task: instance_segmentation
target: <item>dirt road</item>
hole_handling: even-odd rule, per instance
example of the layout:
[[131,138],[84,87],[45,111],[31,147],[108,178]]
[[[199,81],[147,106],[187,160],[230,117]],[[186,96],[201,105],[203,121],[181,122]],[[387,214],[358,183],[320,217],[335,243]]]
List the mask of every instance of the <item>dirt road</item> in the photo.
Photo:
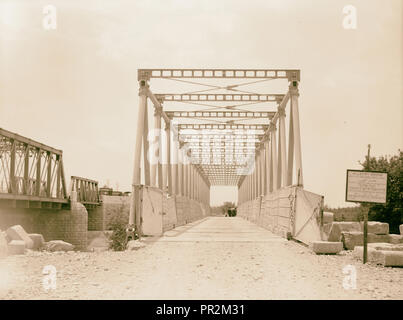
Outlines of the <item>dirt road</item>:
[[[110,252],[33,253],[23,256],[11,256],[0,260],[0,299],[7,299],[403,299],[403,268],[386,268],[369,264],[365,265],[353,258],[351,252],[346,252],[341,255],[333,256],[316,255],[300,244],[280,238],[266,230],[240,218],[209,217],[203,220],[166,232],[163,237],[145,239],[146,246],[136,251]],[[56,289],[45,290],[43,286],[43,268],[49,264],[57,268]],[[348,265],[353,265],[356,269],[356,289],[343,289],[343,279],[349,275],[343,273],[343,268]]]

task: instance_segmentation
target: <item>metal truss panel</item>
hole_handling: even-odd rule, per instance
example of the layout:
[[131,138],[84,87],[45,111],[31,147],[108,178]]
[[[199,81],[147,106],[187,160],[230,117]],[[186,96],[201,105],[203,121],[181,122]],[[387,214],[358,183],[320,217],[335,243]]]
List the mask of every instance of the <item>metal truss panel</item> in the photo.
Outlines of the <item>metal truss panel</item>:
[[173,94],[155,94],[155,97],[160,101],[168,102],[172,101],[179,102],[258,102],[281,102],[284,97],[283,94],[234,94],[204,94],[200,93],[188,94]]
[[238,111],[165,111],[165,112],[169,118],[228,118],[235,118],[250,119],[263,118],[269,120],[273,118],[276,112],[270,112]]
[[211,130],[218,129],[223,129],[221,130],[231,129],[235,130],[237,129],[258,130],[262,130],[266,131],[268,129],[269,125],[261,124],[220,124],[206,123],[204,124],[179,124],[177,125],[179,130],[194,129],[192,130],[213,129]]
[[148,80],[152,78],[222,78],[226,79],[230,78],[243,79],[241,78],[274,79],[287,79],[291,81],[295,80],[300,81],[300,70],[292,69],[163,69],[157,68],[159,69],[138,69],[138,80]]

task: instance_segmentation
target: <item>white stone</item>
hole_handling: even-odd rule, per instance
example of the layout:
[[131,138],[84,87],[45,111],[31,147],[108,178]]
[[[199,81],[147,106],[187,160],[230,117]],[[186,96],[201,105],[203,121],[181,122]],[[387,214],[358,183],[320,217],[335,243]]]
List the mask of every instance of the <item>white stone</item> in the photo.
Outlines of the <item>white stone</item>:
[[41,249],[44,245],[45,242],[43,236],[40,234],[28,234],[31,239],[33,242],[33,250],[37,250]]
[[45,244],[46,250],[53,252],[60,251],[71,251],[74,249],[74,245],[71,244],[61,240],[54,240],[47,242],[46,245]]
[[311,245],[312,250],[317,254],[336,254],[343,250],[343,246],[341,242],[337,242],[319,241],[313,241]]
[[8,243],[8,254],[11,255],[16,255],[23,254],[25,253],[26,245],[25,241],[21,240],[13,240]]
[[[368,221],[368,233],[371,233],[380,235],[384,235],[389,234],[389,225],[390,224],[376,221]],[[363,222],[362,224],[362,231],[363,229]]]
[[26,248],[31,249],[33,248],[34,244],[32,240],[21,225],[15,225],[11,227],[6,230],[8,237],[12,240],[21,240],[25,242],[25,244]]
[[334,213],[330,212],[323,212],[323,224],[332,223],[334,220]]
[[340,234],[344,231],[361,231],[360,223],[358,222],[333,222],[330,230],[329,235],[327,240],[330,241],[335,242],[339,242],[341,239],[342,234]]
[[127,250],[136,250],[140,248],[145,247],[145,244],[138,240],[130,240],[127,244]]

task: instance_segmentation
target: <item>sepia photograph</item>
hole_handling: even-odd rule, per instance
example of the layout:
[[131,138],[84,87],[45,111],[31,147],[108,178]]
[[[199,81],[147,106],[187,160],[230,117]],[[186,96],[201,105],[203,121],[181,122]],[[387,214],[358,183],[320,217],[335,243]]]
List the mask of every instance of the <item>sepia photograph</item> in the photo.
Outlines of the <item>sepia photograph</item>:
[[136,308],[145,308],[151,318],[251,317],[258,303],[281,301],[403,300],[403,0],[81,0],[0,0],[0,300],[11,302],[18,300],[130,300]]

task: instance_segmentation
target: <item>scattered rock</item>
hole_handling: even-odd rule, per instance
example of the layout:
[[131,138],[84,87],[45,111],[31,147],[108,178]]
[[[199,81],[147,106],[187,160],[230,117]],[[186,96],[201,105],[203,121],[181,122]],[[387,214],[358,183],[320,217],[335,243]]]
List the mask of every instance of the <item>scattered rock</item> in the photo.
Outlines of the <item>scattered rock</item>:
[[74,245],[71,244],[67,242],[60,240],[54,240],[50,241],[45,244],[46,250],[53,252],[63,252],[70,251],[74,250]]
[[131,251],[132,250],[138,250],[139,248],[146,247],[144,246],[146,245],[138,240],[130,240],[127,244],[127,250]]
[[6,232],[8,236],[11,240],[20,240],[25,242],[25,247],[29,249],[32,249],[34,245],[33,241],[32,240],[21,225],[15,225],[9,228],[8,228]]
[[43,236],[40,234],[28,234],[28,235],[31,239],[33,241],[33,245],[32,249],[34,250],[38,250],[42,248],[43,247],[45,242]]
[[13,255],[20,255],[25,253],[26,245],[25,241],[21,240],[13,240],[8,243],[8,254]]

